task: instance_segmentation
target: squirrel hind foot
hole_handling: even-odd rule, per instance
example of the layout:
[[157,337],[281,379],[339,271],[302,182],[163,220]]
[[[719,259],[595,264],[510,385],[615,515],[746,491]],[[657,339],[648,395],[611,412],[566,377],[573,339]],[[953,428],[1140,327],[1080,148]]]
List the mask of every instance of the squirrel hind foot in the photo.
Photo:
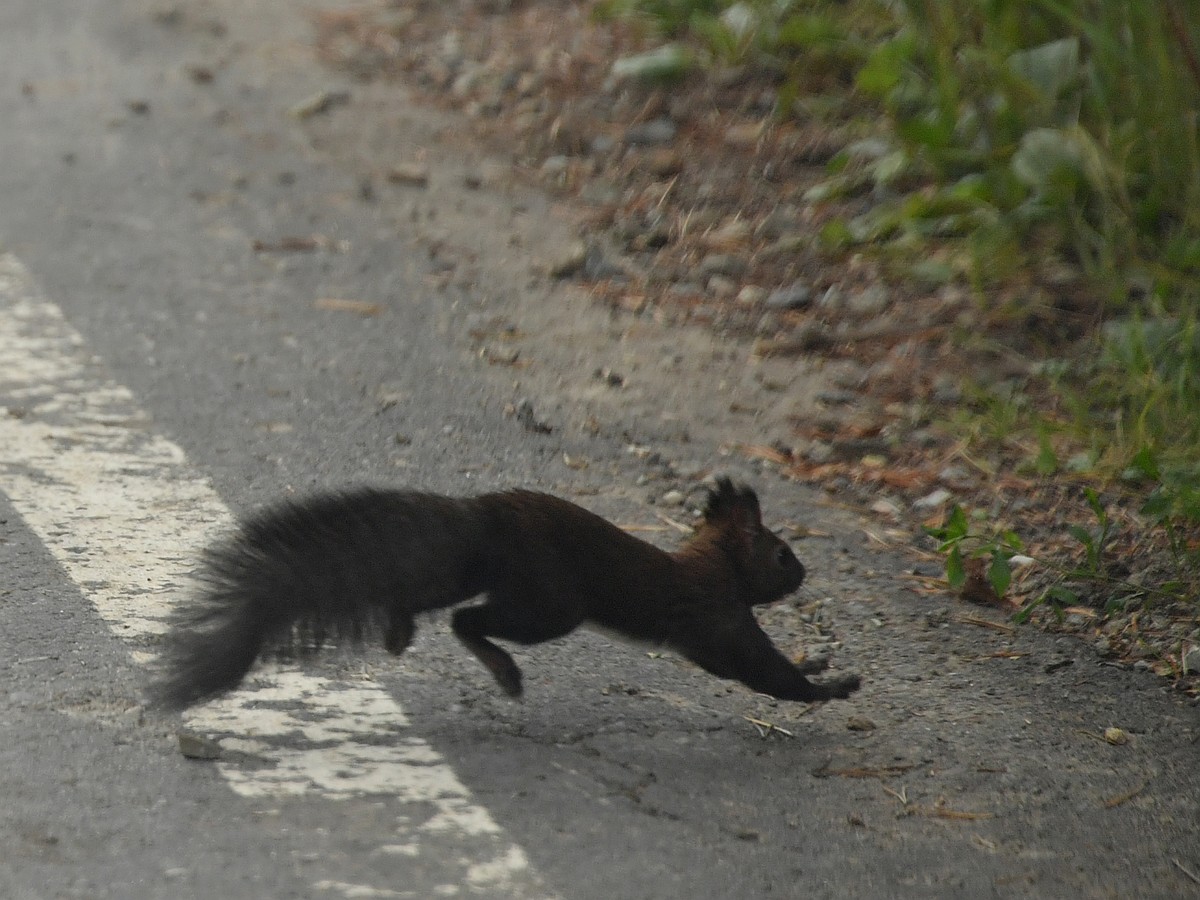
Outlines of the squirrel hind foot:
[[827,694],[829,699],[846,699],[861,687],[861,677],[857,674],[851,674],[840,678],[825,682],[821,686]]

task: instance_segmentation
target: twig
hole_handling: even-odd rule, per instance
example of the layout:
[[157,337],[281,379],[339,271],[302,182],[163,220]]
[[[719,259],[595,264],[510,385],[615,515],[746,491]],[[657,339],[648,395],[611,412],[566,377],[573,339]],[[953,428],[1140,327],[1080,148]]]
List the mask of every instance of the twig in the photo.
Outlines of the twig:
[[1143,781],[1140,785],[1124,793],[1108,798],[1103,804],[1105,808],[1110,809],[1121,805],[1130,800],[1142,792],[1148,785],[1149,781]]
[[794,737],[793,732],[767,721],[744,715],[743,718],[754,726],[758,730],[760,737],[764,738],[768,737],[771,733],[778,733],[790,738]]
[[684,534],[690,534],[694,530],[689,526],[677,521],[660,512],[656,511],[655,514],[660,520]]
[[1186,867],[1177,859],[1173,857],[1172,862],[1178,868],[1189,878],[1195,883],[1200,884],[1200,876],[1198,876]]
[[884,791],[893,796],[901,803],[901,805],[907,808],[908,800],[906,790],[906,786],[902,786],[899,791],[894,790],[885,785],[882,785]]
[[656,211],[661,208],[667,198],[672,191],[680,175],[675,175],[668,184],[657,204],[655,206]]
[[940,806],[929,807],[923,806],[916,806],[911,808],[912,813],[929,817],[956,820],[977,820],[994,818],[994,813],[979,813],[955,810]]

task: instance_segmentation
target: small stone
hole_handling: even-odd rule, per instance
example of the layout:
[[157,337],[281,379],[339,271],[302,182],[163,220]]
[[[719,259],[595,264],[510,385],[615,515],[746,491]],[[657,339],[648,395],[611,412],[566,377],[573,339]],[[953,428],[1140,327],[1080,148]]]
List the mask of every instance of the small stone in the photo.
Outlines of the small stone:
[[618,265],[609,260],[600,246],[595,245],[588,248],[582,267],[582,273],[585,278],[595,280],[610,278],[621,278],[626,275],[625,271]]
[[883,284],[875,284],[852,296],[848,300],[846,305],[851,312],[857,315],[865,317],[880,314],[890,301],[889,293]]
[[859,716],[852,716],[847,721],[846,726],[848,730],[862,732],[874,730],[877,726],[872,720]]
[[630,144],[647,145],[658,145],[668,143],[674,139],[677,133],[677,126],[668,118],[658,118],[646,122],[633,125],[625,132],[625,141]]
[[953,495],[950,491],[944,488],[938,488],[913,503],[914,509],[926,511],[936,509],[952,499]]
[[707,249],[727,251],[745,246],[751,234],[752,229],[749,223],[744,219],[735,218],[728,221],[702,236],[701,242]]
[[734,296],[737,291],[737,282],[731,278],[718,274],[713,274],[708,280],[707,285],[707,289],[710,294],[719,299],[726,299]]
[[820,390],[815,394],[815,399],[821,403],[828,406],[839,406],[852,404],[860,399],[860,394],[856,391],[838,388]]
[[553,176],[560,175],[566,171],[569,165],[569,161],[566,155],[556,155],[548,157],[542,164],[541,169],[542,173]]
[[1129,734],[1122,729],[1117,727],[1107,727],[1104,732],[1104,738],[1106,742],[1112,745],[1123,745],[1129,742]]
[[682,506],[686,499],[683,493],[677,490],[670,490],[663,494],[660,499],[660,503],[664,505],[675,506]]
[[219,742],[207,736],[184,730],[179,730],[177,734],[178,747],[180,754],[189,759],[204,760],[213,760],[221,757],[222,751]]
[[870,509],[877,514],[898,520],[901,516],[901,511],[898,505],[894,501],[887,499],[880,499],[871,504]]
[[291,117],[303,120],[326,112],[339,105],[350,103],[350,91],[342,90],[321,90],[304,99],[291,107],[287,112]]
[[796,212],[786,209],[775,209],[762,218],[758,224],[756,230],[759,235],[769,240],[776,240],[788,233],[795,233],[801,224],[800,216]]
[[414,187],[419,187],[423,188],[428,186],[430,174],[428,167],[418,163],[401,163],[391,168],[385,177],[389,183]]
[[652,174],[658,177],[669,177],[678,174],[684,167],[683,157],[675,150],[668,148],[656,148],[648,157],[645,162],[645,168]]
[[837,311],[843,307],[845,299],[842,289],[837,285],[831,285],[826,289],[817,302],[817,306],[824,310],[831,311]]
[[584,266],[588,257],[589,249],[583,241],[576,241],[565,251],[548,265],[548,273],[555,278],[567,278],[579,272]]
[[737,277],[745,274],[748,268],[747,262],[740,257],[733,254],[723,253],[713,253],[704,257],[699,266],[699,273],[704,276],[719,275]]
[[1184,674],[1200,673],[1200,645],[1187,647],[1182,654],[1181,662]]
[[766,306],[771,309],[782,310],[795,310],[802,309],[810,305],[812,298],[812,290],[810,286],[801,282],[796,282],[791,285],[779,288],[771,292],[766,299]]
[[475,90],[482,79],[482,70],[474,68],[461,73],[455,78],[451,87],[451,92],[454,97],[461,100],[467,99]]
[[952,486],[959,485],[965,486],[971,484],[971,474],[965,467],[951,464],[940,470],[937,477],[939,481]]
[[724,142],[731,147],[746,149],[754,148],[757,144],[762,135],[764,130],[762,121],[754,123],[747,123],[734,125],[727,129],[724,138]]
[[805,232],[795,231],[783,233],[760,252],[764,257],[791,256],[801,252],[811,245],[813,241],[811,235]]
[[605,155],[612,151],[616,145],[616,141],[611,136],[604,134],[594,136],[590,142],[589,149],[591,154],[599,156]]
[[532,72],[525,72],[518,77],[515,83],[515,92],[521,97],[531,97],[542,89],[544,82],[544,78],[540,73]]
[[768,296],[766,289],[753,285],[746,285],[741,288],[736,297],[736,302],[741,305],[756,306],[763,304],[767,300]]
[[813,464],[820,465],[827,463],[834,457],[834,450],[832,445],[826,442],[813,440],[804,450],[803,454],[806,459]]

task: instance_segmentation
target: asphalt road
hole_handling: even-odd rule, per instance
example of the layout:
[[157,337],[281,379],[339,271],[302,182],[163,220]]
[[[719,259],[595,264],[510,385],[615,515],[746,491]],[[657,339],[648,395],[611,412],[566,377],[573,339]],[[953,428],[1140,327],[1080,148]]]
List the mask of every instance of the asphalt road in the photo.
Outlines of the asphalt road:
[[[0,330],[0,593],[6,612],[0,634],[0,896],[18,898],[559,896],[565,898],[1200,896],[1199,716],[1149,676],[1101,666],[1085,645],[1028,632],[1010,634],[965,624],[949,598],[914,595],[854,517],[759,473],[768,521],[807,521],[819,535],[797,547],[814,576],[799,605],[822,599],[825,628],[841,640],[835,664],[867,677],[856,699],[810,710],[752,695],[683,665],[586,634],[517,654],[528,677],[525,702],[511,703],[433,619],[403,660],[342,654],[265,674],[256,691],[183,720],[145,712],[140,698],[159,614],[184,594],[195,550],[233,515],[292,492],[354,483],[403,484],[460,494],[517,484],[557,490],[628,525],[662,525],[645,501],[671,483],[665,463],[756,472],[721,455],[704,428],[683,436],[671,411],[705,401],[707,387],[674,370],[636,405],[597,401],[595,422],[577,427],[591,360],[539,374],[482,360],[469,335],[500,321],[546,322],[530,305],[566,302],[528,259],[567,234],[542,197],[461,187],[465,159],[444,143],[427,162],[444,191],[415,202],[403,186],[363,188],[362,161],[389,150],[368,126],[345,137],[323,119],[299,121],[287,111],[322,89],[351,91],[341,121],[383,114],[356,106],[368,89],[321,69],[310,57],[304,16],[287,2],[161,4],[123,0],[9,0],[0,7]],[[440,120],[397,101],[389,110],[415,142],[393,150],[402,161],[431,145]],[[791,604],[767,614],[773,633],[795,652],[817,637]],[[181,727],[220,739],[220,760],[186,759],[176,740]],[[555,429],[546,435],[510,413],[526,390]],[[1131,741],[1111,746],[1099,735],[1120,726]],[[767,733],[746,716],[787,729]]]

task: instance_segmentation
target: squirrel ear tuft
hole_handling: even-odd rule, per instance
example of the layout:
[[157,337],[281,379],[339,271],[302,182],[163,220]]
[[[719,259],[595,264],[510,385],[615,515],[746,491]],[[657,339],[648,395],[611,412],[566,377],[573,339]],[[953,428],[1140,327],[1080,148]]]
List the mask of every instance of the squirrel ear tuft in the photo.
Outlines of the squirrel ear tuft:
[[716,478],[716,488],[710,491],[704,513],[706,521],[715,523],[724,520],[731,520],[740,527],[749,529],[757,527],[761,521],[760,507],[756,493],[746,485],[736,483],[726,476]]

